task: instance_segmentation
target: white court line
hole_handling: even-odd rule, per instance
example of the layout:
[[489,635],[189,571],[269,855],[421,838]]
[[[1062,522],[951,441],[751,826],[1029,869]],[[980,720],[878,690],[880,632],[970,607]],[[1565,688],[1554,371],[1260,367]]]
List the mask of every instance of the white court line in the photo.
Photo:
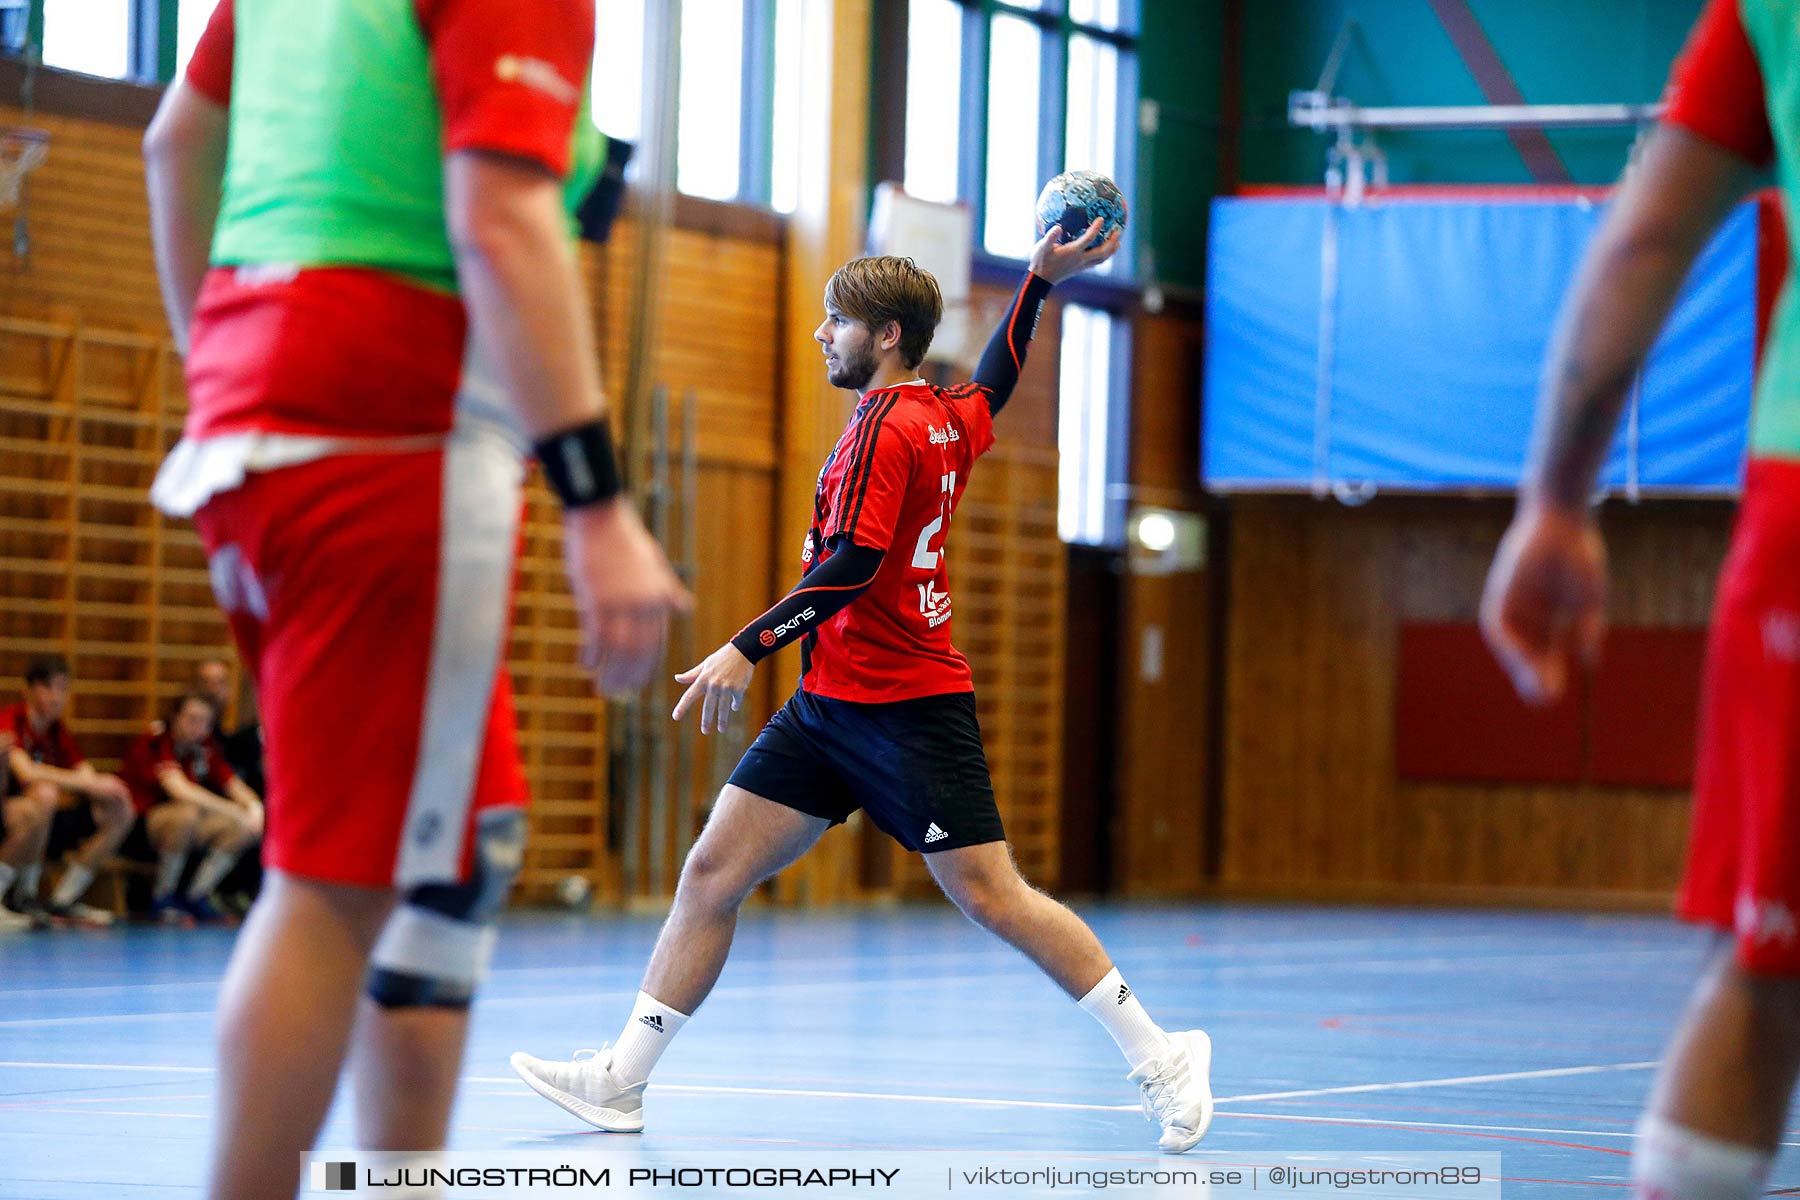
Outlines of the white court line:
[[[1409,1121],[1375,1118],[1310,1117],[1294,1114],[1215,1111],[1216,1118],[1258,1119],[1289,1122],[1382,1127],[1404,1129],[1461,1131],[1613,1138],[1633,1140],[1638,1136],[1635,1131],[1609,1131],[1586,1129],[1562,1129],[1440,1122],[1426,1119]],[[1800,1142],[1780,1142],[1783,1147],[1800,1147]]]
[[[657,1090],[670,1093],[769,1096],[906,1102],[949,1105],[1106,1112],[1136,1112],[1140,1106],[1128,1104],[1103,1105],[997,1098],[966,1097],[905,1093],[875,1093],[837,1090],[764,1088],[691,1084],[657,1084]],[[1220,1105],[1262,1100],[1370,1093],[1562,1077],[1653,1068],[1655,1061],[1646,1061],[1482,1075],[1449,1077],[1224,1097],[1217,1099]],[[212,1073],[214,1068],[135,1066],[103,1064],[0,1062],[0,1068],[20,1068],[111,1071],[167,1071],[177,1073]],[[463,1084],[516,1085],[517,1093],[494,1093],[531,1095],[521,1082],[508,1076],[463,1076]],[[1284,1120],[1330,1120],[1287,1113]],[[1420,1122],[1387,1122],[1396,1125],[1416,1124]]]
[[60,1070],[83,1070],[129,1072],[150,1072],[210,1075],[216,1073],[216,1068],[208,1066],[146,1065],[124,1064],[65,1063],[29,1061],[0,1061],[0,1068]]
[[73,1026],[141,1021],[176,1020],[210,1022],[215,1014],[211,1009],[197,1012],[158,1012],[126,1013],[102,1016],[65,1017],[0,1020],[0,1028],[24,1028]]
[[[1443,946],[1473,948],[1484,943],[1518,944],[1518,934],[1492,934],[1368,937],[1346,940],[1318,939],[1287,941],[1185,944],[1174,948],[1193,951],[1202,960],[1217,956],[1264,957],[1317,948],[1340,948],[1348,944],[1380,945],[1397,944],[1412,948]],[[223,982],[222,977],[134,984],[85,985],[54,988],[0,988],[0,1000],[122,993],[132,994],[198,988],[216,988]],[[497,967],[490,970],[490,978],[523,978],[617,972],[628,976],[628,984],[635,985],[641,972],[641,965],[592,962],[573,966]],[[882,964],[989,964],[1008,957],[997,943],[993,950],[926,954],[878,954],[874,960]],[[767,958],[733,958],[734,965],[741,967],[780,965],[810,971],[839,966],[866,966],[871,960],[868,956],[807,959],[774,956]],[[1576,949],[1565,951],[1547,949],[1526,957],[1590,957],[1626,955],[1681,954],[1688,947],[1672,945],[1665,947],[1634,946],[1600,950]],[[1369,965],[1385,969],[1397,962],[1468,964],[1468,960],[1382,960],[1328,959],[1315,963],[1270,963],[1268,967],[1287,970],[1344,965]],[[1108,944],[1108,952],[1117,960],[1139,955],[1156,955],[1161,965],[1172,947],[1168,940],[1142,944]],[[1212,972],[1257,968],[1200,961],[1174,969],[1184,971],[1192,967]],[[1495,958],[1476,956],[1473,961],[1510,961],[1518,956]],[[1136,968],[1139,975],[1156,967]]]
[[[716,1085],[660,1084],[653,1085],[656,1092],[667,1093],[802,1097],[806,1098],[890,1101],[948,1105],[1107,1112],[1140,1112],[1140,1105],[1104,1105],[991,1098],[934,1096],[921,1094],[875,1093],[825,1090],[736,1087]],[[535,1095],[525,1084],[506,1077],[464,1077],[462,1083],[518,1084],[516,1091],[484,1093],[494,1095],[514,1095],[526,1097]]]
[[[1273,963],[1233,966],[1184,965],[1180,967],[1148,968],[1133,972],[1136,979],[1198,974],[1204,979],[1274,978],[1348,971],[1464,971],[1488,965],[1606,959],[1668,957],[1666,950],[1618,949],[1457,958],[1362,960],[1328,960],[1310,963]],[[812,994],[828,990],[878,988],[887,991],[903,988],[935,988],[948,984],[968,983],[991,984],[998,975],[1034,978],[1037,973],[1027,965],[975,975],[921,975],[900,979],[884,977],[832,980],[731,984],[714,989],[714,996]],[[113,1015],[0,1020],[0,1028],[56,1027],[144,1020],[212,1019],[211,1010],[199,1012],[125,1013]],[[615,989],[546,995],[488,996],[477,1000],[476,1010],[558,1003],[607,1001],[636,994],[630,985]]]
[[[758,1088],[709,1085],[658,1084],[655,1090],[665,1093],[795,1097],[842,1100],[861,1100],[1018,1109],[1123,1113],[1140,1111],[1138,1104],[1105,1105],[992,1098],[951,1097],[922,1094],[874,1093],[834,1090]],[[1310,1116],[1301,1114],[1219,1111],[1221,1117],[1375,1127],[1634,1139],[1635,1132],[1506,1126],[1379,1118]],[[1220,1105],[1253,1100],[1456,1086],[1474,1083],[1501,1082],[1649,1068],[1653,1061],[1423,1080],[1221,1098]],[[213,1068],[199,1067],[25,1062],[0,1062],[0,1068],[128,1071],[212,1074]],[[532,1096],[529,1088],[510,1076],[463,1076],[463,1084],[511,1085],[509,1091],[476,1093],[489,1096]],[[190,1119],[190,1114],[79,1109],[44,1108],[12,1111],[179,1118]],[[1782,1146],[1800,1146],[1800,1142],[1783,1142]]]
[[1382,1083],[1254,1094],[1218,1098],[1216,1103],[1220,1104],[1413,1089],[1457,1086],[1468,1084],[1562,1077],[1621,1071],[1654,1069],[1658,1064],[1657,1060],[1641,1061],[1528,1071]]

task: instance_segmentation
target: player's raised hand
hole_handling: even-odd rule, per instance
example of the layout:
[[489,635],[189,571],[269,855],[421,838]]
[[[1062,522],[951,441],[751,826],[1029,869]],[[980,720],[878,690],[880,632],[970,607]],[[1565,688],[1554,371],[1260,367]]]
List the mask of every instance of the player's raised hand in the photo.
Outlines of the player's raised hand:
[[1607,583],[1604,545],[1590,514],[1527,504],[1521,508],[1501,542],[1484,589],[1480,617],[1483,635],[1522,698],[1532,704],[1553,704],[1565,691],[1572,658],[1591,663],[1598,652],[1603,632]]
[[582,634],[581,660],[604,695],[634,691],[644,685],[662,661],[669,616],[689,611],[692,602],[654,538],[648,533],[628,499],[622,497],[606,503],[567,510],[564,515],[564,557]]
[[1085,269],[1096,266],[1112,257],[1121,245],[1122,227],[1115,229],[1112,234],[1102,239],[1103,220],[1096,218],[1078,238],[1064,243],[1061,225],[1050,225],[1033,249],[1028,266],[1032,273],[1052,284],[1058,283]]
[[676,682],[689,685],[672,712],[672,720],[680,721],[695,703],[701,704],[700,731],[703,735],[713,731],[724,732],[730,713],[740,710],[743,697],[753,676],[755,667],[734,645],[727,643],[701,663],[675,676]]

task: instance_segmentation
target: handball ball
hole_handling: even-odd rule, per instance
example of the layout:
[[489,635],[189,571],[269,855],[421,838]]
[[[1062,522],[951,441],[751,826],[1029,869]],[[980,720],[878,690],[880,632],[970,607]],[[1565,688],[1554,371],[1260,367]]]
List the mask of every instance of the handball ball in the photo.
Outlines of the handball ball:
[[1096,218],[1103,220],[1102,241],[1127,223],[1127,206],[1121,191],[1109,177],[1090,170],[1075,170],[1060,174],[1046,184],[1037,201],[1036,210],[1041,234],[1054,225],[1061,225],[1065,242],[1080,237]]

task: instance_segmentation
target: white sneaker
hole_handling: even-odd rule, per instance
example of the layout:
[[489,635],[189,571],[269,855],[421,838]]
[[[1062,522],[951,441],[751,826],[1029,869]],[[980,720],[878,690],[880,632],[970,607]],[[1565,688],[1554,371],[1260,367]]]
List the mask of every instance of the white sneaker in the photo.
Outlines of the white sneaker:
[[1167,1034],[1170,1044],[1166,1054],[1131,1073],[1130,1078],[1140,1086],[1145,1116],[1162,1129],[1159,1146],[1167,1153],[1182,1153],[1192,1148],[1205,1135],[1213,1116],[1214,1104],[1210,1084],[1211,1038],[1201,1030]]
[[115,923],[114,914],[79,901],[64,906],[50,905],[48,911],[53,919],[57,921],[92,928],[107,928]]
[[0,903],[0,933],[7,933],[26,932],[32,930],[37,924],[29,915],[18,913]]
[[611,1048],[577,1050],[570,1062],[548,1062],[518,1051],[509,1058],[512,1068],[534,1091],[594,1127],[608,1132],[640,1132],[644,1129],[643,1108],[644,1081],[629,1086],[613,1075]]

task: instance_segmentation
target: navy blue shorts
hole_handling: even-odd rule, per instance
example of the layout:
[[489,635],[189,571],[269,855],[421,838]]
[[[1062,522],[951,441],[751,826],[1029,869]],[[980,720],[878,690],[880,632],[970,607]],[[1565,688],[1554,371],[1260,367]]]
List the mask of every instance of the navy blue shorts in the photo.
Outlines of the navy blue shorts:
[[729,783],[781,805],[837,824],[861,807],[881,830],[910,850],[928,853],[1005,840],[971,692],[884,703],[859,703],[815,696],[801,690],[773,717],[734,770]]

